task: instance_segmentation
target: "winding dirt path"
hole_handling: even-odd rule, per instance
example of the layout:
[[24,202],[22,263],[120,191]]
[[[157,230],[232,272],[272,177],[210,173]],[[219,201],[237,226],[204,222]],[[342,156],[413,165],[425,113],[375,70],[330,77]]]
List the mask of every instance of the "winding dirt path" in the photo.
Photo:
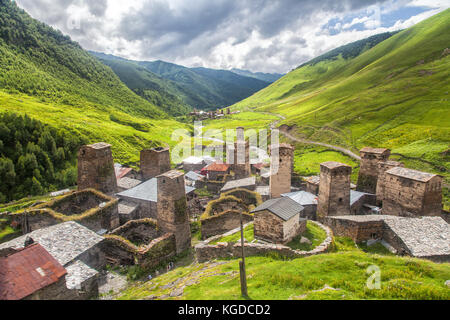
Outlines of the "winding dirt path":
[[[295,137],[292,135],[286,132],[280,130],[280,133],[289,139],[301,143],[322,146],[331,149],[332,149],[345,154],[359,161],[361,160],[361,157],[350,150],[339,146],[336,146],[320,142],[303,139]],[[275,121],[270,125],[271,129],[273,129],[277,128],[278,124],[282,121],[286,119],[287,118],[279,114],[269,113],[264,112],[264,114],[266,114],[276,116],[280,118],[280,119]]]

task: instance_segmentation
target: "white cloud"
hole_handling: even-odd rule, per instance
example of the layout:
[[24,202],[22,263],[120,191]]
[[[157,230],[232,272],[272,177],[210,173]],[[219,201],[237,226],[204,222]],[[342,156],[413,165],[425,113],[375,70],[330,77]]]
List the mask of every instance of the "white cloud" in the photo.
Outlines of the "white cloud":
[[[34,17],[64,31],[88,50],[95,50],[137,60],[154,60],[159,59],[189,66],[201,66],[213,68],[239,68],[265,72],[286,72],[306,61],[331,49],[378,33],[406,28],[448,7],[450,0],[441,1],[421,0],[369,0],[365,1],[355,0],[338,1],[328,0],[321,2],[314,0],[256,0],[252,1],[204,0],[95,0],[19,0],[16,2]],[[379,16],[400,9],[405,6],[429,7],[429,10],[404,20],[399,20],[390,28],[381,27]],[[323,26],[333,18],[338,20],[332,32]],[[352,26],[363,23],[365,30],[354,30]],[[343,23],[344,18],[354,17],[351,22]],[[381,7],[371,4],[382,2]]]

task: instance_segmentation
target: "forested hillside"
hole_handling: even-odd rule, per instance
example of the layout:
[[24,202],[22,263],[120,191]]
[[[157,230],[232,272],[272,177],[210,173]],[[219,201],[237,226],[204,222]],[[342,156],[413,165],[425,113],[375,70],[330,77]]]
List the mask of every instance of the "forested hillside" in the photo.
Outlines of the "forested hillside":
[[0,117],[0,182],[0,203],[25,197],[29,195],[38,195],[50,191],[54,191],[64,187],[76,185],[76,155],[79,147],[86,142],[85,138],[63,129],[57,129],[44,124],[27,116],[21,116],[11,113],[2,113]]
[[135,164],[139,158],[139,152],[142,148],[167,143],[174,146],[175,141],[171,141],[172,130],[187,127],[172,119],[158,107],[135,94],[108,68],[74,42],[60,32],[32,18],[12,1],[0,0],[0,154],[1,168],[0,181],[2,181],[0,202],[32,194],[40,194],[50,190],[74,185],[76,180],[75,163],[75,154],[80,144],[103,141],[112,144],[113,156],[117,162]]
[[268,86],[270,82],[260,80],[256,78],[244,76],[230,71],[201,68],[189,68],[162,61],[155,61],[151,62],[126,60],[122,58],[95,52],[90,52],[106,65],[110,67],[129,88],[148,100],[157,105],[162,101],[166,104],[167,112],[174,115],[178,115],[186,111],[186,106],[191,109],[213,110],[227,106],[246,98],[258,91]]

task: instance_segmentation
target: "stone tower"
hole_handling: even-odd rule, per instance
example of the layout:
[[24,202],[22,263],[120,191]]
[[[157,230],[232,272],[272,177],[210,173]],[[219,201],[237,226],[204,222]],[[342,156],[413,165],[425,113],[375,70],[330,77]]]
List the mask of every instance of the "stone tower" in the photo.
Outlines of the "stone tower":
[[185,184],[184,175],[181,171],[173,170],[163,173],[157,177],[157,217],[158,225],[164,232],[173,233],[175,236],[177,254],[191,247],[191,237],[189,216],[187,210],[187,203],[185,191]]
[[352,168],[348,165],[336,162],[326,162],[321,164],[319,191],[317,214],[319,221],[328,216],[333,216],[350,215],[350,187],[351,181],[350,179]]
[[78,153],[78,190],[82,190],[90,188],[95,189],[106,194],[112,194],[117,192],[117,182],[115,174],[114,165],[111,149],[111,145],[103,142],[82,146]]
[[[275,145],[270,147],[271,158],[270,193],[271,198],[279,198],[283,194],[291,192],[291,182],[292,178],[293,166],[294,149],[291,145],[287,144],[281,144],[279,145]],[[278,148],[278,154],[276,151]]]
[[235,175],[235,179],[243,179],[249,177],[251,173],[250,156],[250,149],[249,140],[245,140],[244,133],[244,128],[240,126],[237,130],[237,141],[234,145],[234,161],[232,167],[233,172],[234,171]]
[[363,192],[375,194],[377,185],[378,177],[378,163],[388,161],[390,154],[390,149],[385,149],[369,148],[367,147],[360,150],[361,159],[360,164],[360,168],[357,186],[357,190]]
[[384,195],[386,182],[386,172],[393,168],[398,167],[404,167],[404,164],[400,162],[394,161],[387,161],[383,162],[379,162],[378,165],[378,178],[376,190],[376,201],[378,206],[381,206],[384,199]]
[[142,150],[140,154],[140,167],[143,179],[146,180],[153,178],[161,174],[171,170],[170,152],[169,148],[158,147],[152,149]]

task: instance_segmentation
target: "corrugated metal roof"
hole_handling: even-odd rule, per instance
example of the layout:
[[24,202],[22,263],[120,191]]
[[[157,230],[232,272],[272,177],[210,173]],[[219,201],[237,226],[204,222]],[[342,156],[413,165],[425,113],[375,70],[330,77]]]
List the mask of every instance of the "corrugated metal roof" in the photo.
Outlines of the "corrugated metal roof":
[[300,192],[295,192],[284,194],[283,193],[282,197],[288,197],[290,198],[299,204],[303,206],[308,205],[317,205],[318,203],[317,196],[311,193],[304,191],[298,191]]
[[271,212],[285,221],[287,221],[291,219],[305,209],[305,208],[290,198],[288,197],[281,197],[283,198],[271,199],[265,202],[252,211],[252,213],[256,213],[262,211],[267,210]]
[[56,282],[68,273],[61,264],[54,258],[40,245],[36,243],[6,257],[0,258],[0,300],[20,300]]
[[366,195],[370,195],[369,193],[359,192],[360,191],[351,190],[350,195],[350,205],[353,206],[353,204],[360,200],[360,199]]
[[185,178],[186,178],[193,181],[197,181],[202,179],[206,177],[204,176],[199,174],[193,171],[191,171],[186,174],[185,173]]

